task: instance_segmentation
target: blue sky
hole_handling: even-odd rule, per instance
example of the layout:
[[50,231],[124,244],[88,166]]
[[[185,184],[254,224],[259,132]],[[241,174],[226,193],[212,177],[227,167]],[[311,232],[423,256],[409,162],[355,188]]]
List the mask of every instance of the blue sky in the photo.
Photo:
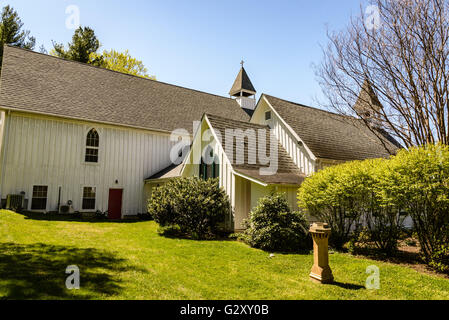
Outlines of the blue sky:
[[92,27],[103,45],[102,49],[129,50],[131,54],[145,63],[151,74],[161,81],[225,96],[231,87],[239,69],[241,59],[246,61],[245,67],[258,93],[266,93],[297,102],[316,106],[315,97],[321,98],[321,90],[316,80],[313,64],[319,64],[323,56],[321,47],[327,45],[326,30],[341,30],[349,22],[350,16],[360,13],[361,0],[278,1],[244,0],[237,1],[195,0],[174,1],[122,0],[42,0],[38,1],[22,0],[0,1],[1,6],[10,4],[17,10],[25,25],[37,39],[37,50],[42,43],[50,51],[52,40],[65,43],[70,41],[73,31],[66,28],[66,8],[70,5],[77,5],[80,10],[80,25]]

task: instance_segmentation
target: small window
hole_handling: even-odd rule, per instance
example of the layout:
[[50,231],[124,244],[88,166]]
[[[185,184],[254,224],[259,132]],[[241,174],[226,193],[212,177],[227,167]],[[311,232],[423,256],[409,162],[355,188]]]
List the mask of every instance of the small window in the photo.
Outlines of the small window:
[[85,162],[90,163],[98,163],[99,149],[99,136],[98,132],[94,129],[91,129],[87,135],[86,147]]
[[46,210],[47,206],[47,204],[48,186],[34,186],[33,189],[32,202],[31,209],[34,210]]
[[272,116],[271,111],[269,111],[265,113],[265,120],[268,121],[272,119]]
[[85,210],[95,210],[96,198],[96,188],[92,187],[84,187],[83,192],[83,198],[82,209]]

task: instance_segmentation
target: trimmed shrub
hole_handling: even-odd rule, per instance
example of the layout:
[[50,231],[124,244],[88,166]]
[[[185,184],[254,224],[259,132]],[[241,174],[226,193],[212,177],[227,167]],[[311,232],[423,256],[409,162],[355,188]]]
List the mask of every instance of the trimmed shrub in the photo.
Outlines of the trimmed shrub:
[[204,239],[216,236],[219,232],[225,221],[226,216],[230,211],[230,205],[228,197],[225,191],[219,187],[218,179],[210,179],[206,181],[195,177],[193,178],[181,178],[172,180],[154,191],[148,205],[148,211],[160,226],[172,230],[178,229],[181,233],[196,239]]
[[422,250],[422,254],[427,262],[431,262],[434,254],[441,251],[441,243],[449,243],[449,146],[441,145],[431,145],[421,148],[413,148],[399,152],[390,162],[390,168],[386,171],[382,185],[378,186],[382,190],[385,205],[400,207],[413,218],[414,229],[417,234]]
[[367,199],[363,223],[366,231],[366,239],[372,243],[381,251],[387,254],[391,254],[397,251],[398,247],[398,242],[401,238],[403,233],[403,224],[406,216],[401,213],[401,209],[399,205],[391,202],[385,197],[388,193],[385,179],[391,169],[391,160],[366,160],[364,164],[371,177],[371,183],[368,187],[370,193]]
[[[304,182],[299,191],[298,199],[300,207],[304,208],[310,215],[328,224],[332,229],[330,244],[337,249],[342,249],[345,244],[350,241],[353,249],[357,242],[362,242],[366,245],[372,245],[384,252],[391,253],[396,250],[403,220],[399,214],[399,209],[390,203],[385,203],[380,185],[389,164],[388,160],[377,159],[371,160],[349,162],[338,166],[330,167],[315,174]],[[364,237],[359,237],[362,232]]]
[[334,248],[341,249],[345,243],[349,241],[352,233],[359,225],[363,214],[365,210],[366,200],[369,195],[369,188],[368,186],[372,184],[370,175],[366,171],[364,166],[362,166],[362,162],[357,161],[327,168],[315,174],[311,177],[305,180],[299,191],[299,206],[305,209],[312,216],[323,222],[327,222],[332,229],[332,233],[329,242]]
[[246,231],[240,236],[244,241],[252,247],[267,251],[278,252],[296,252],[310,248],[311,242],[308,233],[308,223],[306,217],[302,214],[291,210],[284,194],[273,194],[259,200],[258,206],[250,213],[250,218],[246,223]]
[[[351,249],[362,238],[364,243],[371,243],[387,254],[395,251],[402,232],[403,219],[408,215],[412,218],[415,231],[419,240],[423,257],[427,263],[440,271],[449,268],[448,249],[443,244],[449,243],[449,146],[438,144],[401,151],[389,160],[379,160],[355,161],[323,170],[305,181],[299,192],[299,203],[307,212],[330,225],[334,229],[330,241],[336,248],[355,237],[351,243]],[[359,236],[363,229],[363,237]]]

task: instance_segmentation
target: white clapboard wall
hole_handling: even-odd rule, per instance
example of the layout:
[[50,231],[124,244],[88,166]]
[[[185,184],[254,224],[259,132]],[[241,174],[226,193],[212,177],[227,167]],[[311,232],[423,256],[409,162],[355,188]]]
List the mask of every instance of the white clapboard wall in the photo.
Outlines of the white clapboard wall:
[[[24,191],[29,200],[28,205],[30,210],[33,185],[48,186],[47,211],[58,211],[59,188],[61,187],[61,205],[72,199],[75,211],[81,211],[83,187],[97,187],[96,210],[108,211],[109,189],[123,189],[123,215],[133,215],[147,211],[143,192],[144,180],[170,165],[170,151],[175,142],[171,142],[168,134],[117,126],[16,113],[7,114],[3,135],[2,158],[0,163],[1,169],[0,192],[3,199],[9,194],[17,194]],[[85,164],[86,135],[94,127],[100,135],[99,164]]]

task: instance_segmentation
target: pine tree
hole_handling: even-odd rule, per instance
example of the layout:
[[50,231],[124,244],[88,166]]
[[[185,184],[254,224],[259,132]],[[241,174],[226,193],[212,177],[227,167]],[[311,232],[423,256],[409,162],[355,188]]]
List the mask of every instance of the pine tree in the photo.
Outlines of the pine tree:
[[[3,53],[4,45],[7,44],[14,46],[31,50],[33,50],[36,42],[35,38],[30,36],[30,31],[22,30],[23,24],[17,12],[11,7],[8,5],[3,8],[0,18],[0,63],[3,59]],[[0,65],[0,72],[1,70],[1,63]]]
[[100,43],[98,39],[95,34],[94,30],[88,27],[79,27],[75,32],[72,38],[72,42],[68,44],[68,48],[66,50],[65,45],[53,42],[53,46],[54,48],[51,52],[51,54],[59,57],[83,63],[88,63],[97,65],[100,63],[91,60],[91,55],[96,53],[100,47]]

